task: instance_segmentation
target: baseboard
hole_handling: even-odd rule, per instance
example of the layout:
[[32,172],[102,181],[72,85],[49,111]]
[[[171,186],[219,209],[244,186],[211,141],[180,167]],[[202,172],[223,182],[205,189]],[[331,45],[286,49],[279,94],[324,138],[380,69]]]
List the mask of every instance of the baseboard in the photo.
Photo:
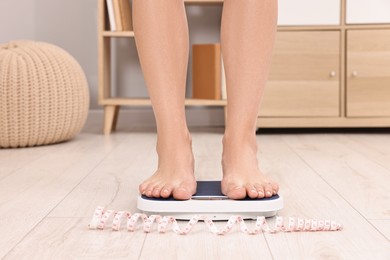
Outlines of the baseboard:
[[[224,112],[223,108],[217,107],[187,107],[186,110],[187,125],[191,127],[205,126],[214,127],[219,127],[224,126]],[[130,109],[126,108],[121,109],[119,113],[118,123],[118,127],[134,126],[151,127],[155,127],[155,120],[154,115],[152,109],[148,107],[149,108],[134,108]],[[104,117],[102,109],[93,109],[89,111],[89,115],[87,120],[87,124],[99,124],[100,121],[103,127],[103,119]]]

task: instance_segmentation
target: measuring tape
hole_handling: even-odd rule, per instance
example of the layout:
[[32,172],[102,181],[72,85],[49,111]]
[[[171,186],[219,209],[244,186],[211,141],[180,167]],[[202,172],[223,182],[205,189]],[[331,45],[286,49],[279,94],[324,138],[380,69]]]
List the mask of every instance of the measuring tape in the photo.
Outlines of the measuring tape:
[[128,220],[126,226],[128,231],[133,232],[136,230],[137,224],[140,220],[142,221],[143,231],[150,234],[154,222],[157,222],[157,229],[159,233],[165,233],[169,224],[171,224],[173,232],[182,235],[188,234],[196,223],[202,219],[212,233],[218,235],[224,235],[230,232],[235,224],[239,224],[242,232],[253,235],[263,233],[261,232],[274,233],[280,232],[321,231],[337,231],[342,230],[342,225],[334,221],[328,220],[305,219],[299,218],[289,217],[287,226],[284,225],[283,217],[277,215],[275,226],[274,228],[270,228],[267,223],[264,216],[257,217],[255,227],[252,231],[248,228],[243,218],[239,216],[231,216],[223,229],[219,230],[213,222],[210,217],[203,215],[194,215],[183,229],[180,228],[175,218],[171,216],[149,215],[138,213],[131,214],[130,212],[126,211],[105,210],[104,208],[100,206],[96,208],[89,226],[89,229],[104,229],[109,219],[113,216],[112,225],[112,230],[119,231],[121,227],[122,220],[124,219]]

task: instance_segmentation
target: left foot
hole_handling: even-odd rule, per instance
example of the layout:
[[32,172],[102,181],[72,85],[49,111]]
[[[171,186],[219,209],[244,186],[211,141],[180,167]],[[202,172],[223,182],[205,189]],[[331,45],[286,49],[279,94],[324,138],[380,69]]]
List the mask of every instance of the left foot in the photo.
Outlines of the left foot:
[[223,177],[221,185],[222,193],[232,199],[242,199],[248,196],[251,198],[258,198],[271,197],[279,192],[279,185],[261,172],[258,166],[256,136],[243,137],[237,136],[229,137],[225,134],[223,138],[223,152],[222,159]]

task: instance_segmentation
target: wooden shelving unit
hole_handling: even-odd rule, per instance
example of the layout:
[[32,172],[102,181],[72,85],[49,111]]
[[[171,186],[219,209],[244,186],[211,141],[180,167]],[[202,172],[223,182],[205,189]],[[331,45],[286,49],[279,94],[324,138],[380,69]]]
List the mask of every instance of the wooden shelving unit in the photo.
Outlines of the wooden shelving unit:
[[[303,38],[314,42],[309,47],[321,45],[321,39],[314,37],[315,33],[325,33],[334,32],[326,39],[337,39],[333,42],[338,46],[337,59],[324,64],[322,68],[318,67],[314,72],[312,68],[299,71],[294,75],[295,79],[287,84],[295,87],[295,91],[287,102],[284,96],[288,86],[275,86],[275,77],[279,80],[287,75],[286,70],[277,66],[271,68],[270,78],[259,114],[257,125],[261,127],[377,127],[390,126],[390,112],[376,113],[381,110],[390,111],[390,88],[379,87],[376,91],[381,91],[385,97],[389,97],[389,105],[378,99],[378,92],[367,96],[367,91],[359,83],[360,90],[354,91],[353,85],[360,80],[364,82],[365,78],[352,77],[347,69],[350,65],[347,58],[349,54],[347,48],[347,38],[349,30],[381,30],[389,32],[382,35],[386,38],[390,35],[390,24],[346,24],[346,0],[340,0],[340,23],[336,25],[284,26],[278,26],[278,33],[285,42],[299,41]],[[146,98],[123,98],[111,96],[111,50],[110,41],[112,37],[134,37],[134,32],[130,31],[120,32],[107,31],[107,22],[105,0],[99,0],[99,28],[98,32],[99,48],[99,93],[98,98],[99,104],[104,106],[104,133],[109,135],[115,128],[120,106],[151,106],[150,100]],[[186,106],[220,106],[226,108],[227,100],[202,100],[188,98],[185,102]],[[311,49],[312,53],[307,54],[307,50],[299,46],[290,53],[298,57],[304,57],[313,60],[318,53],[324,52],[325,48]],[[223,5],[223,0],[185,0],[185,5]],[[368,107],[374,107],[372,115],[366,111],[359,116],[360,111],[356,108],[364,95],[366,95]],[[313,82],[317,82],[313,88],[308,88],[304,83],[311,72],[316,77]],[[321,95],[333,95],[334,100],[322,101]],[[320,89],[321,84],[328,84],[334,91]],[[301,64],[297,63],[292,68],[307,67],[302,58]],[[385,57],[380,63],[390,65],[390,60]],[[379,76],[378,81],[383,80],[387,82],[386,76]],[[281,63],[285,63],[276,56],[275,61]],[[330,69],[329,63],[335,64],[334,68]],[[349,113],[350,108],[354,108],[354,114]],[[302,55],[296,50],[300,48],[303,50]],[[281,54],[291,50],[283,49]],[[348,90],[354,96],[348,96]],[[382,46],[389,54],[386,46]],[[277,47],[276,54],[280,54]],[[323,62],[317,60],[318,65]],[[285,57],[286,61],[291,58]],[[301,75],[302,79],[296,78]],[[367,70],[372,71],[373,67]],[[298,32],[295,36],[293,32]],[[381,37],[378,33],[376,36]]]
[[[150,100],[146,98],[121,98],[111,97],[111,48],[110,39],[113,37],[134,37],[134,32],[132,31],[115,32],[107,30],[107,26],[106,7],[105,0],[99,0],[99,22],[98,26],[99,54],[99,89],[98,100],[99,104],[104,106],[104,133],[109,134],[115,129],[120,107],[121,106],[150,106],[151,104]],[[186,106],[218,106],[225,107],[227,103],[226,100],[207,100],[186,98],[185,103]],[[219,5],[223,4],[223,0],[206,1],[204,0],[185,0],[186,5],[196,5],[200,4],[205,5]]]

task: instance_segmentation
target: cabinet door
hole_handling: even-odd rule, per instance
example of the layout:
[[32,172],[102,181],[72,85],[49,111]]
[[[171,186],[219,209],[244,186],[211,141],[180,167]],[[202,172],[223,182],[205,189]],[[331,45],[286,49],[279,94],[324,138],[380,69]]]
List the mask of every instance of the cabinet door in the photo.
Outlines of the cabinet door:
[[390,116],[390,30],[348,30],[347,35],[347,116],[353,117],[364,116]]
[[259,116],[301,117],[320,116],[339,116],[339,92],[340,84],[339,80],[340,58],[340,31],[323,31],[319,32],[311,31],[304,32],[300,31],[293,31],[291,32],[278,32],[269,78],[259,112]]
[[281,25],[336,25],[340,24],[340,14],[341,12],[340,5],[341,7],[340,0],[279,0],[279,5],[278,24]]
[[346,19],[347,24],[354,24],[377,23],[390,23],[390,0],[348,0],[346,10],[347,8]]

